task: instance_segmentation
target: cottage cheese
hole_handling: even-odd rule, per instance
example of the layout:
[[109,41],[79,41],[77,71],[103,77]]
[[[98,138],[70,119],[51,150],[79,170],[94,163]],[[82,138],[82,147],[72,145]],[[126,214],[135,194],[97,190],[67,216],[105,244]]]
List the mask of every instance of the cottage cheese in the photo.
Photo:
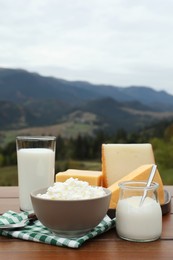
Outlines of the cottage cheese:
[[37,196],[45,199],[60,200],[73,200],[90,199],[104,196],[107,194],[106,193],[102,187],[94,186],[90,186],[88,182],[78,180],[77,178],[70,178],[63,182],[58,182],[54,183],[54,185],[48,188],[46,193],[44,194],[38,194]]

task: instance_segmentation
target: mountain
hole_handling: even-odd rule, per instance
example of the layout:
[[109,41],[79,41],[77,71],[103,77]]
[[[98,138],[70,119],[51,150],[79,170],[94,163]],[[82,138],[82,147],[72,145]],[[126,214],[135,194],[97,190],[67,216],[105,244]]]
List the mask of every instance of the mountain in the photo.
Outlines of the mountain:
[[151,88],[147,87],[142,87],[134,86],[123,88],[114,86],[106,85],[97,85],[86,82],[78,81],[68,81],[63,79],[59,79],[52,77],[45,77],[40,75],[36,73],[31,73],[24,70],[18,69],[6,69],[0,68],[0,92],[1,90],[0,100],[10,100],[14,102],[23,102],[28,100],[39,99],[54,99],[56,98],[70,103],[71,104],[76,104],[84,102],[105,97],[110,97],[120,102],[137,101],[143,104],[148,106],[153,109],[158,111],[173,111],[173,96],[169,94],[164,91],[156,91]]
[[71,104],[77,104],[78,102],[82,102],[93,98],[97,98],[98,93],[92,90],[83,89],[79,86],[75,85],[75,82],[66,81],[61,79],[57,79],[52,77],[43,77],[38,74],[34,73],[30,73],[24,70],[4,69],[0,69],[0,92],[1,90],[0,100],[7,100],[15,102],[20,102],[18,103],[27,102],[33,100],[58,99],[67,102]]
[[20,69],[8,69],[0,68],[0,129],[12,129],[59,124],[63,122],[67,122],[70,118],[79,121],[80,114],[80,122],[85,121],[87,112],[95,118],[93,123],[99,128],[109,131],[114,131],[120,128],[124,128],[129,131],[133,131],[139,129],[163,119],[173,118],[173,96],[163,91],[156,91],[150,87],[132,86],[124,88],[108,85],[96,85],[88,82],[76,81],[69,81],[52,77],[46,77]]
[[121,92],[126,94],[127,95],[132,97],[130,98],[137,100],[141,103],[146,105],[152,108],[156,111],[173,111],[173,96],[164,91],[156,91],[151,88],[147,87],[146,87],[130,86],[132,87],[121,88],[120,90]]

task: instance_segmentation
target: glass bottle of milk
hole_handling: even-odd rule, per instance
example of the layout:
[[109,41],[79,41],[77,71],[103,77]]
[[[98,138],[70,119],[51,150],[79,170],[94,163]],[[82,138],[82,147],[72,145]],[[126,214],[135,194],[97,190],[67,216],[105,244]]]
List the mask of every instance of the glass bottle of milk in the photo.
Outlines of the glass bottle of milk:
[[[129,181],[123,182],[119,184],[120,190],[120,195],[116,210],[116,228],[118,235],[122,238],[126,240],[138,242],[147,242],[157,240],[161,236],[162,228],[162,213],[160,205],[158,201],[157,190],[158,184],[153,182],[150,187],[146,188],[146,182]],[[147,195],[142,205],[140,203],[145,189],[147,189]]]

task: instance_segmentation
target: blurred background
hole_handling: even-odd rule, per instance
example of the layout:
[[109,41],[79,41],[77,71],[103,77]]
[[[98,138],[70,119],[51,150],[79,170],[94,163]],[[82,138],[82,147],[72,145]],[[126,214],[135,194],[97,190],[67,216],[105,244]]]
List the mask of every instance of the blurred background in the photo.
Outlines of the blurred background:
[[65,170],[69,168],[101,170],[101,143],[151,143],[159,171],[165,184],[173,184],[173,98],[172,77],[173,62],[170,58],[173,52],[173,38],[172,33],[173,19],[172,15],[173,5],[172,0],[139,0],[90,0],[86,1],[58,0],[15,0],[0,0],[0,37],[1,41],[0,50],[0,186],[9,186],[18,184],[15,140],[17,135],[53,135],[57,137],[56,158],[56,172]]

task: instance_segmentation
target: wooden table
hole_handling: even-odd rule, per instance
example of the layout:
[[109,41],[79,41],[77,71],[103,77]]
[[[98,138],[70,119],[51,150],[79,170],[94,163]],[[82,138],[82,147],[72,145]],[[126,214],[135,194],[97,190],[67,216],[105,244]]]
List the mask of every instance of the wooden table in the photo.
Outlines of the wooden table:
[[[85,260],[92,259],[99,260],[106,259],[104,260],[115,259],[143,259],[147,260],[152,259],[173,259],[173,203],[171,203],[171,212],[163,216],[163,230],[162,234],[161,239],[153,242],[141,243],[129,242],[121,239],[117,236],[115,228],[87,242],[81,247],[78,249],[73,249],[54,246],[33,242],[26,241],[18,239],[4,237],[0,235],[0,259],[4,260],[8,259],[17,260],[21,259],[25,260],[30,259],[30,260],[37,259],[60,259],[65,260],[63,259],[78,260],[76,259]],[[11,210],[19,212],[18,187],[0,187],[0,215],[6,211]],[[164,186],[169,191],[171,195],[173,201],[173,186]]]

